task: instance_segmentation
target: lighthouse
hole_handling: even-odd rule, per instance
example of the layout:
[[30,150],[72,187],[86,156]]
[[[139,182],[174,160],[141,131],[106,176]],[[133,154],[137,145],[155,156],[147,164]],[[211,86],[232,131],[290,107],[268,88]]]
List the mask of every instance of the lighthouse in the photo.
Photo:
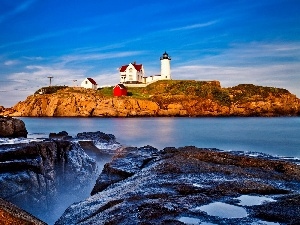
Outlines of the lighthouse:
[[166,50],[164,54],[163,52],[163,54],[160,58],[161,64],[161,80],[171,79],[171,73],[170,62],[171,58],[169,56],[166,52]]

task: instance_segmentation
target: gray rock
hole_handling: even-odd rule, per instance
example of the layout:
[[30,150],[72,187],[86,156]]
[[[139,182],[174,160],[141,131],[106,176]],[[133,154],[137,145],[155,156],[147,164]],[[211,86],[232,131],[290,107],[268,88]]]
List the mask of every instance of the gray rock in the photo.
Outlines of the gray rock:
[[[107,164],[98,179],[93,191],[93,195],[85,200],[74,204],[69,207],[54,225],[63,225],[78,224],[82,225],[93,224],[179,224],[189,223],[184,221],[192,220],[198,223],[206,222],[214,224],[262,224],[266,221],[287,224],[296,224],[295,221],[300,221],[300,166],[291,162],[267,157],[253,157],[245,155],[225,152],[214,149],[202,149],[194,147],[174,148],[165,148],[162,152],[147,146],[143,148],[125,148],[115,156],[111,162]],[[199,209],[199,207],[215,202],[220,202],[241,208],[237,199],[240,195],[261,196],[268,196],[278,201],[269,203],[263,203],[259,206],[243,206],[247,213],[243,217],[226,218],[211,215]],[[282,204],[284,211],[279,211]]]

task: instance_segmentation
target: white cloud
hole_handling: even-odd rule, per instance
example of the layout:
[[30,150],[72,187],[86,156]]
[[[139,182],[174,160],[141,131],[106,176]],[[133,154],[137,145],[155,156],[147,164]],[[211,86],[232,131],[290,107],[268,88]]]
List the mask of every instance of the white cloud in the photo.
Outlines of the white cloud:
[[53,76],[52,83],[54,85],[67,85],[71,84],[74,79],[76,79],[83,78],[86,71],[82,69],[83,70],[68,69],[64,68],[60,68],[55,65],[53,66],[46,66],[28,65],[30,66],[26,66],[26,72],[15,73],[10,76],[9,79],[12,80],[22,80],[25,76],[28,81],[33,82],[33,80],[36,85],[43,86],[48,83],[49,79],[48,76]]
[[24,58],[24,59],[32,61],[40,61],[44,59],[44,58],[39,56],[31,57],[26,56],[22,58]]
[[119,74],[116,70],[116,73],[102,73],[94,76],[93,79],[97,82],[98,86],[98,87],[107,86],[113,86],[119,83],[120,81]]
[[18,64],[20,62],[17,60],[8,60],[4,62],[5,67],[6,66],[10,66]]

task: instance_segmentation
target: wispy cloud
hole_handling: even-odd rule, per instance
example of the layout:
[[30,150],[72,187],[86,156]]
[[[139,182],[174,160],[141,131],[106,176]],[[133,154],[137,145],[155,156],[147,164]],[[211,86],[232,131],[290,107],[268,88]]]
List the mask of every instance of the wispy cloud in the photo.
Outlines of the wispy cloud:
[[22,12],[27,10],[36,0],[29,0],[25,1],[17,6],[12,10],[2,15],[0,15],[0,23],[4,22],[5,20],[9,19],[14,16]]
[[99,26],[85,26],[81,27],[78,27],[67,29],[51,32],[38,35],[19,41],[11,42],[5,43],[7,44],[0,45],[0,48],[4,48],[16,45],[26,44],[29,43],[46,39],[51,38],[57,37],[72,33],[80,32],[80,33],[89,31],[98,27]]
[[181,27],[174,28],[169,30],[170,31],[177,31],[188,30],[201,28],[210,26],[215,24],[219,21],[217,20],[212,20],[214,21],[210,21],[205,23],[199,23],[185,26]]
[[29,56],[24,56],[23,58],[30,61],[40,61],[44,59],[43,57],[37,56],[33,56],[27,57]]
[[15,65],[19,63],[19,60],[8,60],[4,62],[5,67],[6,66],[10,66]]
[[127,51],[123,52],[116,52],[100,53],[82,54],[78,54],[62,56],[61,58],[62,64],[66,64],[72,62],[79,62],[90,61],[107,59],[120,58],[131,56],[140,55],[144,53],[143,51]]

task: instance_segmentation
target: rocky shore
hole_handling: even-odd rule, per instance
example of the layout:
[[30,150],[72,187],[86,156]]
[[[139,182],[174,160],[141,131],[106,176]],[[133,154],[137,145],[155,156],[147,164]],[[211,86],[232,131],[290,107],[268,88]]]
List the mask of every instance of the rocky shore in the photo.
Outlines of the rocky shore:
[[[190,146],[181,148],[166,148],[160,151],[150,146],[139,148],[125,148],[119,151],[110,163],[106,164],[93,189],[91,197],[83,201],[71,205],[55,224],[57,225],[78,224],[82,225],[87,224],[199,224],[203,223],[214,224],[264,224],[271,221],[277,224],[299,224],[300,216],[300,169],[299,162],[291,162],[262,154],[254,156],[247,155],[242,152],[225,152],[215,149],[203,149]],[[242,202],[243,198],[252,199],[252,204]],[[253,199],[260,199],[261,202],[253,203]],[[219,214],[225,207],[225,213]],[[207,208],[214,208],[213,213]]]
[[[249,224],[299,224],[300,218],[300,160],[295,158],[280,158],[261,153],[227,152],[216,149],[206,149],[189,146],[179,148],[169,147],[159,150],[150,146],[138,147],[122,147],[115,139],[114,135],[97,132],[88,132],[80,133],[75,137],[70,137],[66,131],[56,133],[50,133],[49,138],[42,140],[29,141],[25,143],[7,144],[0,143],[0,199],[0,223],[9,224],[47,224],[39,219],[42,212],[45,218],[49,219],[57,202],[66,200],[59,194],[63,193],[69,196],[72,192],[79,196],[83,189],[89,190],[86,199],[82,198],[69,206],[58,220],[50,221],[56,225],[113,224],[228,224],[236,225]],[[97,163],[105,158],[109,162],[104,165],[102,172],[98,176]],[[86,185],[95,179],[99,176],[92,187]]]
[[206,82],[202,81],[158,81],[144,88],[132,88],[128,90],[129,96],[117,97],[112,97],[112,88],[104,88],[100,90],[89,90],[82,88],[61,87],[61,89],[52,89],[42,94],[37,91],[34,95],[28,96],[26,100],[18,103],[14,107],[5,109],[0,109],[0,115],[4,115],[22,117],[123,117],[139,117],[180,116],[184,117],[227,116],[296,116],[300,115],[300,101],[297,97],[286,90],[278,88],[257,86],[250,84],[239,85],[231,88],[222,88],[219,81],[214,81]]

